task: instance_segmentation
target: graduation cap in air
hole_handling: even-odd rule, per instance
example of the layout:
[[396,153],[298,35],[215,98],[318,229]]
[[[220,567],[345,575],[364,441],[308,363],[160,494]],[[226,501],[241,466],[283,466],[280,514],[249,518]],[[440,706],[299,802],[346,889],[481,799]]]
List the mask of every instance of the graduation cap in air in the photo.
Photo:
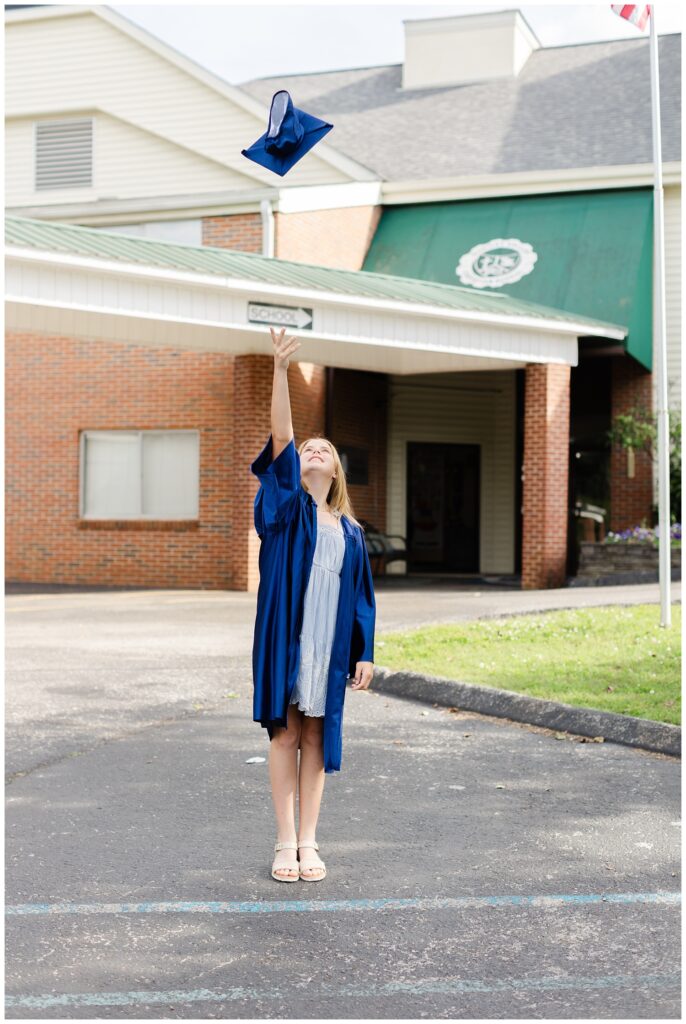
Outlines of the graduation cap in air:
[[248,148],[241,150],[242,155],[282,176],[325,136],[332,129],[333,125],[295,107],[291,97],[287,90],[280,90],[273,95],[270,110],[268,130]]

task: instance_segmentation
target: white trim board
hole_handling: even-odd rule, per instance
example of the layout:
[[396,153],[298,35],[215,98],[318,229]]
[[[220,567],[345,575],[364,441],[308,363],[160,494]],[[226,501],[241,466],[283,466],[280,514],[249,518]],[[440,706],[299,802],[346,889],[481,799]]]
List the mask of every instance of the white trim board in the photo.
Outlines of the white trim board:
[[[576,338],[590,334],[620,340],[626,336],[626,328],[611,326],[591,326],[581,321],[548,319],[531,316],[447,308],[423,303],[349,295],[291,286],[148,266],[142,266],[6,246],[6,298],[21,301],[54,301],[57,287],[64,288],[65,302],[86,308],[94,288],[116,290],[123,296],[136,287],[145,284],[150,291],[155,282],[173,287],[177,297],[173,309],[178,308],[180,295],[185,298],[203,292],[209,297],[235,296],[244,299],[313,305],[320,317],[330,310],[339,311],[339,316],[396,316],[409,323],[421,320],[432,325],[436,332],[441,324],[482,326],[522,337],[542,339],[548,335],[573,341],[574,356],[565,355],[561,361],[576,365]],[[519,354],[518,358],[537,358]],[[525,344],[522,352],[530,350]]]

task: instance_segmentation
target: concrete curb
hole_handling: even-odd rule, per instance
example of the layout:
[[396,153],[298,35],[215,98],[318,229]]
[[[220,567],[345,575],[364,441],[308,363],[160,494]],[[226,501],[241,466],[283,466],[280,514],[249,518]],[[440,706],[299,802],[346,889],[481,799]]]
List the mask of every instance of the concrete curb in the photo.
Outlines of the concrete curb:
[[446,678],[392,670],[383,666],[375,666],[371,688],[378,692],[432,704],[504,718],[588,737],[602,736],[606,740],[634,747],[680,757],[681,749],[681,727],[677,726],[600,710],[572,706],[565,703],[518,694],[511,691],[465,683]]

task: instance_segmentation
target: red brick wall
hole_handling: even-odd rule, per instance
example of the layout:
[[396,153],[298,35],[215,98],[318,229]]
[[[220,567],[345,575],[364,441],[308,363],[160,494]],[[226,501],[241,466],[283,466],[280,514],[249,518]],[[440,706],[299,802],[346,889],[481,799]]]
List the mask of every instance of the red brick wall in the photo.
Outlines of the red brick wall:
[[[11,581],[96,585],[249,590],[257,589],[259,540],[253,526],[253,503],[258,484],[249,467],[269,437],[273,357],[252,355],[233,358],[227,355],[8,332],[6,343],[6,578]],[[200,521],[88,521],[79,519],[79,430],[197,429],[200,434]],[[290,363],[289,383],[296,443],[325,429],[325,368],[308,363]]]
[[570,408],[570,367],[556,364],[528,364],[525,369],[523,512],[522,517],[522,589],[538,589],[564,586],[566,574],[568,503],[569,418]]
[[[627,476],[628,452],[618,445],[613,445],[610,458],[610,519],[609,530],[618,531],[638,525],[644,520],[647,526],[651,526],[651,509],[653,502],[652,461],[648,452],[635,452],[634,477]],[[652,374],[641,366],[630,355],[614,357],[611,368],[611,414],[613,418],[619,414],[628,413],[634,406],[642,406],[649,413],[653,411]]]
[[348,490],[355,516],[368,521],[382,531],[386,530],[387,409],[388,393],[388,376],[383,374],[336,368],[334,372],[331,439],[338,449],[346,445],[369,449],[369,485],[349,485]]
[[221,247],[260,254],[262,250],[262,219],[260,213],[246,213],[202,218],[202,244],[213,247]]
[[357,270],[361,268],[381,215],[381,206],[366,206],[285,214],[277,212],[275,216],[275,255],[282,259],[310,263],[333,268]]
[[[225,355],[121,343],[107,343],[9,331],[6,337],[6,578],[11,581],[96,585],[202,588],[233,588],[231,557],[235,498],[231,483],[233,361]],[[80,430],[198,429],[200,436],[200,522],[126,521],[90,522],[79,518],[79,434]]]

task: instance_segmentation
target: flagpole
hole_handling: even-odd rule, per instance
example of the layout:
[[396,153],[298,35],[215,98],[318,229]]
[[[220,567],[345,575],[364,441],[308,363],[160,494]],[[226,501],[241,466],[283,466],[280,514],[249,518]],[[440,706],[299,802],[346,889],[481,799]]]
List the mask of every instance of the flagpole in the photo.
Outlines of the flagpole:
[[661,627],[671,627],[671,614],[670,503],[669,482],[670,478],[666,332],[665,323],[664,230],[664,199],[663,195],[659,85],[658,36],[656,27],[655,8],[653,3],[650,8],[650,51],[652,130],[654,178],[653,231],[653,347],[656,358],[658,379],[657,384],[658,484],[659,494],[658,518],[659,528],[659,568]]

